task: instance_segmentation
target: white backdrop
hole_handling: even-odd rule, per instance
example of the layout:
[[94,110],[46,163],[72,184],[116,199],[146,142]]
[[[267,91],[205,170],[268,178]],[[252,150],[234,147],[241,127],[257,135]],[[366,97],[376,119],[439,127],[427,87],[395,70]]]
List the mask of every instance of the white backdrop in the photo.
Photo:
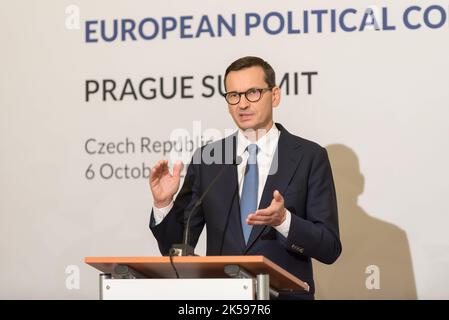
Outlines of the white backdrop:
[[[97,297],[97,271],[82,263],[85,256],[159,255],[156,242],[147,228],[152,202],[147,180],[141,175],[142,164],[149,166],[167,156],[158,151],[157,141],[168,141],[173,130],[181,127],[191,133],[199,126],[204,130],[214,128],[223,132],[234,127],[222,96],[203,97],[209,90],[201,81],[207,75],[215,77],[210,83],[217,87],[217,78],[234,59],[247,55],[258,55],[269,61],[277,72],[278,84],[285,73],[290,75],[289,95],[283,85],[281,105],[274,117],[293,133],[326,146],[333,166],[338,195],[343,253],[339,261],[330,267],[316,263],[317,298],[392,298],[449,299],[449,240],[447,229],[449,224],[448,183],[449,144],[448,139],[449,1],[284,1],[95,1],[6,1],[0,13],[1,48],[0,53],[1,172],[0,189],[0,298],[33,298],[93,299]],[[160,92],[151,100],[126,94],[121,101],[114,101],[109,94],[103,102],[101,87],[86,100],[86,82],[115,80],[118,99],[128,78],[137,92],[142,79],[155,78],[142,84],[145,95],[163,79],[167,94],[171,92],[173,77],[177,78],[177,93],[173,99],[162,99]],[[105,41],[101,38],[101,20],[105,20],[106,32],[112,34],[113,19],[131,19],[137,23],[150,17],[161,24],[154,40],[136,39]],[[341,13],[350,8],[356,9],[345,16],[345,24],[359,28],[367,8],[373,8],[380,30],[369,27],[348,33],[338,26],[332,33],[332,9],[338,21]],[[90,154],[85,149],[88,139],[106,143],[135,142],[135,152]],[[106,163],[116,168],[132,167],[135,178],[101,178],[99,170]],[[225,31],[219,37],[216,28],[218,14],[230,20],[233,13],[236,19],[235,36]],[[208,15],[214,35],[204,30],[198,37],[182,38],[182,33],[196,35],[203,15]],[[246,35],[246,14],[261,15],[261,24]],[[139,144],[143,137],[151,140],[151,152],[141,152]],[[167,27],[176,19],[178,28],[162,36],[163,17]],[[186,93],[194,98],[181,98],[180,77],[185,77]],[[311,79],[311,94],[304,72],[318,72]],[[324,10],[320,32],[315,10]],[[102,144],[88,143],[89,152],[98,152]],[[304,33],[304,11],[308,13],[309,31]],[[155,26],[147,23],[142,32],[148,36]],[[280,16],[285,19],[283,30],[276,34]],[[202,238],[196,252],[204,254],[205,246]],[[92,180],[85,177],[88,167],[96,174]],[[192,28],[180,30],[181,17],[184,21]],[[297,92],[294,87],[294,73],[298,73]],[[409,24],[405,23],[403,14],[408,9]],[[371,270],[377,270],[373,288]],[[268,13],[267,27],[263,29],[263,19]],[[288,11],[292,18],[289,35]],[[86,43],[86,37],[99,40]],[[101,150],[114,151],[112,145]]]

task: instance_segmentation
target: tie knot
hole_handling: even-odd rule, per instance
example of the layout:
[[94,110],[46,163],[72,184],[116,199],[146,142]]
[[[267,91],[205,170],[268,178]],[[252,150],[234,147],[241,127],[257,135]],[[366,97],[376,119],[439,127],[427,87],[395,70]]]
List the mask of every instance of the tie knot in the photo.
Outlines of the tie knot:
[[251,144],[247,146],[247,149],[250,155],[257,155],[258,149],[258,145],[256,144]]
[[257,160],[258,147],[257,144],[251,144],[247,146],[247,151],[248,149],[249,156],[248,161],[249,159],[249,164],[255,164]]

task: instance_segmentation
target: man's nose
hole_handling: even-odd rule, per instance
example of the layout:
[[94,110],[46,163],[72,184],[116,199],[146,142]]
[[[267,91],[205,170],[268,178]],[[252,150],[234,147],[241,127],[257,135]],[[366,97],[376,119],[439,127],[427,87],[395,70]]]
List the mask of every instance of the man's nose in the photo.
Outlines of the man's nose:
[[244,93],[240,94],[240,100],[238,104],[238,108],[241,109],[247,109],[245,108],[249,107],[250,103],[247,99]]

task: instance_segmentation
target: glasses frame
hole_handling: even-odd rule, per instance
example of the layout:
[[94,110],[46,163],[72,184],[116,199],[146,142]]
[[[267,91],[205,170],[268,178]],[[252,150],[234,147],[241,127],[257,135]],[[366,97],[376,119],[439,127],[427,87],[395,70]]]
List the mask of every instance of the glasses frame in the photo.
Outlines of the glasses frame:
[[[261,100],[264,93],[264,92],[272,90],[275,87],[268,87],[266,88],[251,88],[244,92],[240,92],[234,91],[224,93],[223,96],[228,104],[231,105],[236,105],[240,103],[242,94],[244,94],[247,101],[252,102],[257,102]],[[249,91],[254,90],[255,90],[259,91],[260,96],[257,100],[253,101],[249,99],[247,95]],[[232,93],[237,94],[238,94],[239,98],[237,102],[235,103],[230,103],[227,98],[227,95]]]

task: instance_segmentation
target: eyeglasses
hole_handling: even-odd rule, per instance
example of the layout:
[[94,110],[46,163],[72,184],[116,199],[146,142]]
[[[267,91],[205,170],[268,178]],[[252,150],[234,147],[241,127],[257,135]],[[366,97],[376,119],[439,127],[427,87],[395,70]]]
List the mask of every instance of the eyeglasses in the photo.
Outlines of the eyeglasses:
[[228,92],[223,95],[225,98],[228,104],[233,105],[237,105],[240,101],[242,93],[243,95],[244,93],[246,99],[250,102],[255,102],[259,101],[262,97],[262,96],[265,91],[269,91],[273,89],[273,87],[270,87],[266,88],[252,88],[248,90],[245,92]]

